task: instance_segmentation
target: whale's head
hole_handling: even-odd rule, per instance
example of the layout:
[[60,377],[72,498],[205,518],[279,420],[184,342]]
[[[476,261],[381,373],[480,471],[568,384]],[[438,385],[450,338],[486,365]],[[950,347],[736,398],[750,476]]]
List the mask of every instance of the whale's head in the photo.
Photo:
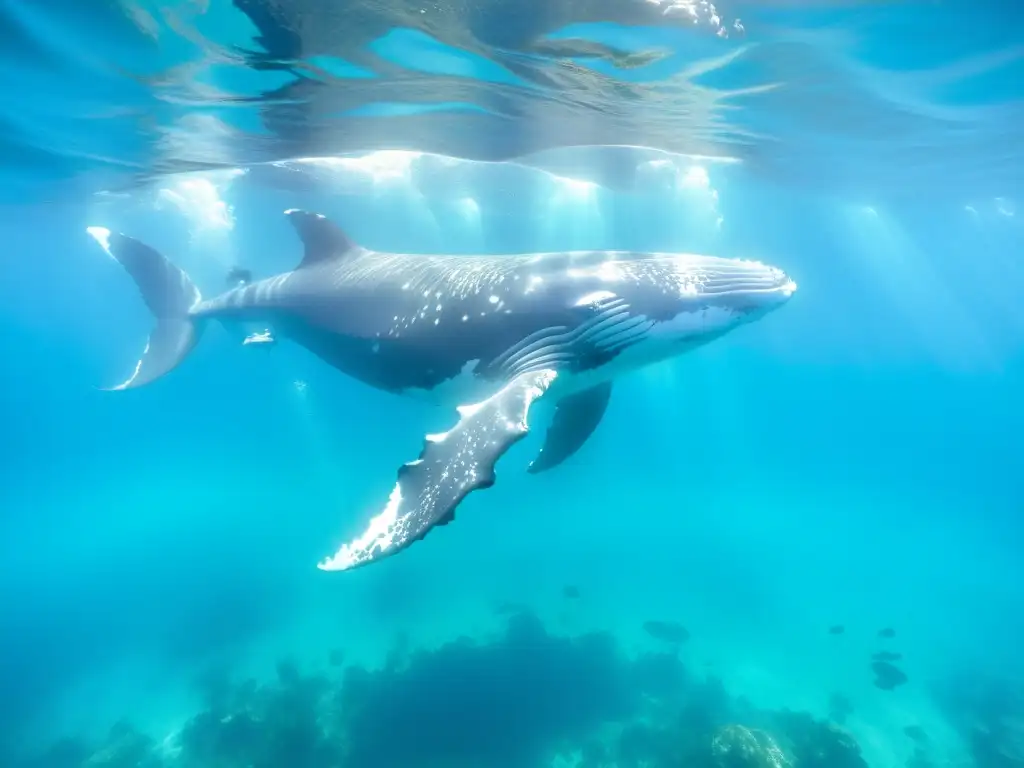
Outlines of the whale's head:
[[674,355],[713,340],[740,326],[754,322],[786,304],[796,292],[796,282],[781,269],[761,262],[690,254],[664,254],[602,264],[589,273],[602,279],[602,289],[587,296],[603,309],[602,322],[607,334],[621,340],[658,342],[656,356]]
[[675,289],[675,296],[669,296],[661,317],[668,325],[665,331],[678,337],[678,341],[702,343],[718,337],[740,326],[756,321],[786,304],[798,290],[795,281],[784,271],[774,266],[758,261],[731,259],[708,256],[684,255],[674,258],[673,279],[667,282]]
[[782,307],[790,300],[797,290],[796,282],[782,269],[759,261],[732,259],[711,256],[681,255],[674,259],[673,272],[674,280],[668,281],[677,292],[669,301],[675,307],[666,307],[668,313],[674,315],[666,321],[675,326],[682,342],[690,339],[701,342],[720,336],[742,325],[753,322]]
[[730,311],[739,323],[751,322],[786,304],[798,289],[795,281],[780,268],[757,261],[730,259],[703,256],[693,258],[684,263],[682,271],[684,284],[681,298],[684,307],[696,303],[703,307]]

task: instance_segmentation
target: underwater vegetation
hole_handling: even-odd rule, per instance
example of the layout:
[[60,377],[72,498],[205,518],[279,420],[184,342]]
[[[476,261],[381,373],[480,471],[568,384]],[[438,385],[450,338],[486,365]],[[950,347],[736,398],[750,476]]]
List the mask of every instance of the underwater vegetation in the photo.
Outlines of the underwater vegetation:
[[653,653],[630,659],[609,633],[597,632],[571,638],[550,633],[536,616],[521,612],[510,617],[502,634],[487,642],[461,638],[430,650],[409,650],[407,642],[394,649],[381,669],[341,666],[337,655],[318,672],[306,672],[289,662],[281,662],[272,681],[232,680],[228,669],[207,676],[202,683],[204,707],[171,736],[158,738],[138,732],[127,722],[118,723],[100,743],[66,739],[17,768],[372,768],[442,767],[447,768],[540,768],[556,762],[581,768],[867,768],[856,741],[840,727],[802,712],[761,710],[729,694],[716,677],[692,673],[674,653]]

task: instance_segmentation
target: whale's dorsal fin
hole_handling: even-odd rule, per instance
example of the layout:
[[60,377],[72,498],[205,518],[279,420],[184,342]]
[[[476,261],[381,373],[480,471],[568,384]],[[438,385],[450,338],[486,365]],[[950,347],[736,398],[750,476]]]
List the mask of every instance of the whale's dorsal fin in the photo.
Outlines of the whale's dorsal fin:
[[284,212],[304,244],[304,256],[297,269],[332,260],[343,258],[358,248],[338,226],[324,215],[297,209],[290,209]]

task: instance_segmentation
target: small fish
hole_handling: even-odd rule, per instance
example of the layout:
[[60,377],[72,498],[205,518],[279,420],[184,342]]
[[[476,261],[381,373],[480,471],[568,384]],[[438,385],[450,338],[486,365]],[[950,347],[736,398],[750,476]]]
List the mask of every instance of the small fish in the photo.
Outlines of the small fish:
[[889,662],[893,662],[901,660],[903,656],[902,653],[886,651],[882,651],[873,654],[872,658],[874,661]]
[[896,636],[895,630],[889,627],[885,627],[877,633],[880,638],[890,639]]
[[329,664],[334,667],[340,666],[343,662],[344,656],[343,652],[339,649],[332,649],[329,654]]
[[839,635],[844,634],[845,630],[844,625],[832,625],[828,631],[830,635]]
[[579,599],[581,595],[579,590],[576,586],[568,585],[563,588],[563,596],[568,599]]
[[876,661],[871,665],[876,677],[874,682],[875,686],[883,690],[891,690],[908,682],[908,678],[906,674],[887,661]]
[[681,625],[677,623],[655,620],[649,620],[644,623],[643,628],[650,636],[657,640],[677,645],[687,642],[690,636],[689,632]]

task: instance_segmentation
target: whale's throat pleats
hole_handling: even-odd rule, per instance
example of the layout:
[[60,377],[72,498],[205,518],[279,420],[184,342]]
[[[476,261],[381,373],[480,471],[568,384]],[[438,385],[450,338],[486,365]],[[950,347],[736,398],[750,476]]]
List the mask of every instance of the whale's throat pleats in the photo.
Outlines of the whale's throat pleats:
[[600,293],[568,311],[565,324],[543,328],[528,335],[492,360],[487,366],[488,375],[510,380],[523,373],[546,369],[560,370],[572,373],[599,367],[609,362],[624,349],[644,339],[655,323],[650,318],[632,313],[626,301],[609,293]]
[[[573,306],[565,324],[544,328],[527,336],[494,359],[487,368],[490,376],[511,379],[539,370],[558,370],[564,386],[542,448],[528,470],[535,475],[560,465],[579,451],[598,427],[607,409],[612,390],[611,375],[615,360],[623,350],[644,340],[655,323],[650,318],[632,313],[626,301],[607,291],[584,296],[577,306]],[[596,374],[588,383],[576,375],[589,372]]]

